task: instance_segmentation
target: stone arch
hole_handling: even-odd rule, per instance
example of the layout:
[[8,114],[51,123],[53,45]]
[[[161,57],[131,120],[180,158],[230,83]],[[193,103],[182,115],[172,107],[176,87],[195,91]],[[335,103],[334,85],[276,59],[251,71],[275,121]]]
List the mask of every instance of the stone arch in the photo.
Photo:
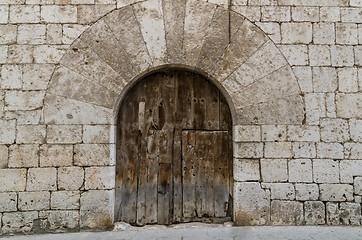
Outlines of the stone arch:
[[[44,102],[43,120],[45,124],[52,125],[62,124],[66,125],[77,124],[103,124],[114,125],[120,100],[131,86],[149,71],[169,66],[177,66],[201,73],[214,82],[228,100],[232,112],[234,125],[289,124],[301,124],[304,118],[304,104],[298,84],[290,66],[275,44],[258,27],[236,12],[231,11],[229,28],[229,11],[218,5],[196,0],[147,0],[123,7],[113,11],[100,19],[84,32],[70,47],[61,60],[51,79]],[[115,164],[112,157],[108,164]],[[114,143],[111,137],[110,144]]]

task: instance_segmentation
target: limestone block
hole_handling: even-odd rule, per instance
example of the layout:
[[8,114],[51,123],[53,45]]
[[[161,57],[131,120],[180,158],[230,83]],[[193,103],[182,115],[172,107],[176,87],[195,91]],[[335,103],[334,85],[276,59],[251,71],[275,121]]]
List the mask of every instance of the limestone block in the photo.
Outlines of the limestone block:
[[282,39],[282,43],[289,44],[307,44],[311,43],[312,39],[312,25],[313,24],[305,22],[307,23],[282,23],[281,27]]
[[345,94],[341,93],[336,95],[337,116],[337,117],[346,118],[362,118],[362,103],[361,105],[362,99],[362,94],[358,93],[354,94]]
[[116,7],[115,5],[107,4],[101,4],[97,5],[80,5],[78,8],[78,23],[83,24],[89,24],[95,22],[103,16],[112,11]]
[[309,159],[293,159],[288,162],[288,166],[289,172],[288,170],[289,176],[289,182],[312,182],[312,161]]
[[6,212],[17,211],[17,194],[15,193],[11,193],[8,192],[4,193],[0,193],[0,212]]
[[0,44],[14,44],[16,41],[17,30],[17,26],[15,25],[0,25]]
[[47,89],[50,78],[54,70],[54,65],[48,64],[28,64],[23,66],[23,89],[26,90],[45,90]]
[[319,8],[317,7],[301,7],[297,6],[299,7],[292,7],[292,21],[299,22],[319,22]]
[[46,40],[47,44],[62,44],[62,39],[63,35],[62,30],[63,32],[62,25],[60,24],[47,24]]
[[331,54],[332,66],[340,67],[347,66],[353,66],[354,64],[354,59],[353,46],[336,45],[332,45],[331,48]]
[[34,52],[34,59],[35,63],[54,63],[54,64],[58,63],[65,52],[67,47],[66,45],[40,45],[35,47]]
[[[359,81],[358,79],[359,83],[359,89],[362,90],[362,69],[358,69],[358,77]],[[361,34],[362,36],[362,32],[361,30]],[[361,28],[362,30],[362,27]]]
[[304,203],[305,219],[305,224],[308,225],[324,225],[326,221],[325,218],[325,206],[323,202],[317,201],[308,201]]
[[357,7],[362,7],[362,1],[360,0],[350,0],[350,6]]
[[292,143],[290,142],[268,142],[266,143],[265,144],[265,154],[264,154],[266,158],[288,158],[292,157]]
[[45,143],[46,127],[45,125],[18,125],[17,128],[17,133],[16,142],[20,144],[27,144],[34,143],[32,144],[40,143],[38,144]]
[[41,20],[48,23],[73,23],[77,22],[77,8],[76,6],[64,5],[65,6],[57,5],[44,5],[42,6],[41,7]]
[[233,169],[234,171],[233,175],[235,181],[253,181],[251,180],[259,181],[260,179],[260,169],[259,165],[260,165],[258,160],[240,159],[235,159],[234,161],[234,165]]
[[45,218],[46,220],[46,224],[48,224],[49,229],[67,229],[65,230],[74,229],[78,229],[79,227],[79,223],[80,219],[79,215],[79,211],[61,211],[57,210],[55,211],[43,211],[39,212],[39,218]]
[[91,167],[89,168],[85,168],[85,189],[87,190],[91,189],[96,190],[111,189],[115,187],[115,167]]
[[265,225],[269,224],[270,220],[270,195],[269,191],[266,191],[261,188],[260,183],[254,182],[243,183],[235,182],[234,185],[234,220],[237,225]]
[[7,106],[7,110],[34,110],[38,108],[42,107],[45,94],[45,92],[41,91],[9,91],[5,93],[5,102]]
[[15,139],[15,124],[16,124],[15,120],[5,121],[0,119],[0,127],[1,125],[0,132],[0,143],[3,144],[10,144],[14,143]]
[[283,6],[283,5],[302,6],[348,6],[349,1],[347,0],[330,0],[326,2],[324,1],[321,2],[320,0],[279,0],[278,3],[278,4]]
[[333,202],[338,201],[344,202],[342,201],[353,201],[353,187],[352,185],[344,184],[321,184],[319,185],[320,189],[320,200],[325,201],[329,201]]
[[362,143],[345,143],[344,146],[345,150],[344,154],[346,159],[362,159]]
[[71,0],[71,4],[94,4],[95,2],[95,0]]
[[286,141],[287,137],[287,126],[285,125],[263,125],[262,128],[262,141],[282,141]]
[[317,126],[299,125],[289,125],[287,134],[289,142],[290,141],[295,141],[312,142],[316,142],[320,141],[319,129]]
[[245,126],[236,125],[238,126],[234,126],[234,141],[237,142],[256,142],[261,141],[261,131],[260,126],[244,125]]
[[337,44],[346,45],[353,45],[358,44],[358,35],[357,24],[345,23],[336,23],[336,42]]
[[110,109],[78,101],[57,96],[51,94],[47,94],[45,101],[44,117],[46,123],[57,124],[108,124],[112,123],[113,119],[113,111]]
[[295,158],[315,158],[316,156],[316,144],[312,142],[294,142],[292,143],[293,153]]
[[8,167],[8,147],[5,145],[0,145],[0,169],[4,169]]
[[338,161],[323,159],[316,159],[314,160],[313,161],[313,174],[314,182],[319,183],[339,183],[339,163]]
[[321,140],[325,142],[343,142],[349,140],[349,127],[348,122],[347,120],[339,119],[327,119],[327,118],[321,120]]
[[331,58],[330,51],[330,47],[326,45],[309,45],[309,57],[310,65],[313,66],[330,66],[331,64]]
[[7,191],[23,191],[25,190],[26,182],[26,174],[27,170],[25,169],[0,169],[0,182],[3,184],[0,184],[0,192]]
[[[1,24],[5,24],[8,23],[9,10],[9,6],[7,5],[0,5],[0,22]],[[1,228],[1,224],[0,226]]]
[[313,91],[312,76],[312,72],[311,67],[299,66],[297,67],[293,67],[293,71],[297,79],[302,92],[304,93],[308,93]]
[[84,172],[83,168],[79,167],[62,167],[58,169],[58,189],[61,190],[79,190],[83,186],[84,176]]
[[335,94],[333,93],[327,93],[325,97],[326,107],[326,116],[332,118],[336,118],[336,111],[335,98]]
[[44,44],[46,41],[46,25],[40,24],[22,24],[18,26],[18,30],[17,43],[20,44]]
[[330,225],[361,225],[361,207],[359,203],[339,203],[341,204],[333,203],[327,203],[327,224]]
[[344,160],[340,161],[340,179],[341,183],[353,183],[353,177],[358,176],[362,176],[362,161],[358,160]]
[[[313,43],[316,44],[335,44],[335,25],[332,23],[316,23],[314,24],[313,25]],[[322,19],[322,14],[321,17]]]
[[235,143],[234,146],[234,156],[238,158],[259,158],[263,157],[263,143]]
[[354,46],[354,52],[355,60],[355,64],[360,67],[362,66],[362,46]]
[[83,142],[86,143],[110,143],[110,125],[84,125],[83,128]]
[[349,122],[350,129],[351,139],[356,142],[362,142],[362,120],[354,119],[350,119]]
[[9,22],[14,23],[36,23],[40,22],[40,6],[38,5],[10,5],[10,11]]
[[21,168],[32,167],[36,167],[38,166],[39,158],[39,145],[35,145],[31,144],[33,145],[11,145],[9,148],[9,161],[8,163],[9,167],[14,168],[18,168],[23,167]]
[[357,68],[341,68],[339,69],[338,70],[338,77],[339,89],[338,87],[339,92],[358,92],[358,83]]
[[66,210],[79,209],[80,205],[80,193],[77,191],[59,191],[55,192],[52,192],[51,197],[51,209],[64,210]]
[[65,44],[71,44],[75,39],[79,37],[79,35],[85,31],[88,27],[87,25],[73,24],[64,24],[63,26],[63,30],[62,43]]
[[10,45],[8,48],[8,52],[7,63],[17,64],[18,63],[32,63],[33,61],[34,54],[33,53],[34,51],[33,46],[29,45]]
[[305,45],[280,45],[279,47],[283,54],[286,58],[290,65],[294,66],[297,65],[308,65],[308,47]]
[[80,205],[80,227],[83,228],[87,227],[92,228],[108,227],[112,226],[113,222],[114,202],[114,191],[112,190],[109,191],[105,190],[91,190],[81,194]]
[[8,46],[4,45],[0,45],[0,63],[6,63],[7,61],[8,50]]
[[57,188],[57,184],[56,180],[57,170],[56,168],[31,168],[28,170],[27,179],[27,188],[26,186],[27,191],[37,191],[56,190]]
[[324,158],[329,159],[327,158],[334,159],[342,159],[344,158],[343,149],[343,145],[339,143],[317,143],[317,156],[320,158]]
[[265,182],[286,182],[288,179],[287,159],[261,159],[260,161],[261,169],[261,173],[262,181]]
[[23,83],[22,66],[16,65],[3,65],[1,69],[1,78],[0,87],[3,89],[21,89]]
[[50,143],[63,143],[67,144],[72,143],[78,143],[82,142],[82,126],[78,125],[50,125],[48,126],[47,127],[47,142]]
[[315,67],[311,70],[313,70],[313,86],[314,92],[334,92],[337,88],[337,81],[338,83],[337,76],[337,72],[335,68],[327,67]]
[[[277,44],[281,43],[281,32],[279,23],[271,22],[265,22],[267,23],[261,22],[263,23],[257,22],[259,23],[254,23],[259,27],[270,37],[273,42]],[[244,16],[246,15],[241,14]]]
[[362,195],[362,177],[356,177],[354,180],[354,184],[353,182],[354,188],[354,193],[358,195]]
[[271,195],[271,199],[284,200],[294,200],[295,198],[295,192],[293,184],[289,183],[272,183],[271,185],[270,183]]
[[54,167],[71,166],[73,163],[73,146],[71,145],[42,145],[40,149],[40,167]]
[[317,184],[295,184],[295,186],[296,200],[303,201],[314,200],[318,200],[319,196],[319,189]]
[[24,125],[28,124],[32,124],[35,125],[40,123],[41,114],[41,110],[35,110],[31,111],[9,111],[5,113],[5,118],[8,119],[16,119],[18,124]]
[[50,192],[20,192],[19,195],[18,206],[20,211],[43,210],[46,210],[50,208]]
[[360,8],[341,8],[341,20],[342,22],[355,23],[362,23],[361,17],[361,13],[362,9]]
[[339,22],[341,18],[340,17],[340,8],[338,7],[321,7],[320,10],[320,21],[325,22]]
[[287,22],[291,20],[291,12],[290,7],[283,7],[269,6],[265,6],[267,7],[262,7],[262,18],[261,20],[265,22],[274,22],[272,21],[281,22]]
[[2,229],[3,233],[20,232],[27,233],[25,232],[30,232],[32,229],[34,220],[38,218],[38,212],[36,211],[33,211],[29,212],[20,212],[4,213],[2,219],[3,224]]
[[302,225],[303,221],[303,203],[292,201],[285,201],[275,200],[271,202],[271,221],[273,225]]

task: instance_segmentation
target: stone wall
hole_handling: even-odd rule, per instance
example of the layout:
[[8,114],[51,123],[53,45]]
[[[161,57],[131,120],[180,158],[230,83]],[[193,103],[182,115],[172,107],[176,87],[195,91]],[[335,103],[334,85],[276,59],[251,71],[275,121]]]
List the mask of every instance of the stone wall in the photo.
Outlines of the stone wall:
[[[143,74],[151,69],[170,64],[194,68],[208,76],[226,95],[233,111],[234,119],[234,222],[243,225],[361,225],[362,162],[362,0],[232,0],[232,22],[245,21],[239,32],[232,32],[232,42],[221,48],[228,39],[224,28],[211,24],[215,10],[226,23],[228,1],[220,0],[205,1],[187,0],[161,1],[105,0],[0,0],[0,233],[39,231],[62,229],[96,228],[111,226],[113,220],[115,163],[114,152],[114,122],[119,101],[128,88]],[[103,46],[96,45],[107,38],[104,23],[114,32],[123,33],[115,37],[129,39],[120,42],[122,47],[109,41]],[[204,52],[200,42],[206,45],[215,43],[212,53],[197,61]],[[169,14],[172,7],[179,9],[178,14]],[[180,8],[185,3],[195,7]],[[181,43],[184,53],[177,52]]]

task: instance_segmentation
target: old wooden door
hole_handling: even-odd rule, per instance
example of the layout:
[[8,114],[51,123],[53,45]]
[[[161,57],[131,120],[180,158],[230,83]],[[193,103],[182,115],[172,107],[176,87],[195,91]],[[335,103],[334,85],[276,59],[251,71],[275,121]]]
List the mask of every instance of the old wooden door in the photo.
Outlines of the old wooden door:
[[121,104],[118,119],[117,144],[116,192],[115,215],[115,221],[122,221],[137,225],[154,224],[167,224],[194,221],[219,222],[230,220],[232,211],[232,153],[231,134],[232,124],[230,111],[225,99],[217,88],[205,78],[197,74],[182,70],[167,70],[149,75],[136,84],[126,95]]

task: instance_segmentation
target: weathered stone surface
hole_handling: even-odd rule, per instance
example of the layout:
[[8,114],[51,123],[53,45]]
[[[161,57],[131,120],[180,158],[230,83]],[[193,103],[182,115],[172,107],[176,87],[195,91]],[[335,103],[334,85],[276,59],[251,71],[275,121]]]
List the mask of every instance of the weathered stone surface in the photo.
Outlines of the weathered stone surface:
[[355,94],[345,94],[341,93],[336,95],[337,116],[337,117],[346,118],[362,118],[362,103],[361,105],[362,99],[362,94],[357,93]]
[[[4,24],[8,23],[9,11],[9,6],[7,5],[0,5],[0,23]],[[1,224],[0,226],[1,228]]]
[[[317,24],[313,24],[313,42],[316,44],[334,44],[335,42],[335,25],[332,23],[315,23]],[[327,16],[328,15],[324,16],[327,17]]]
[[319,123],[319,119],[326,116],[326,112],[325,99],[324,94],[318,93],[311,93],[305,95],[306,111],[306,123],[309,125],[318,125]]
[[319,0],[279,0],[278,3],[280,5],[286,5],[291,6],[289,5],[296,6],[348,6],[349,1],[347,0],[330,0],[327,2],[322,2]]
[[340,8],[338,7],[321,7],[320,10],[320,20],[323,22],[336,22],[340,21]]
[[[261,7],[259,6],[244,6],[247,4],[241,5],[236,5],[236,4],[231,7],[231,9],[234,11],[240,14],[249,20],[253,22],[260,22],[261,20],[262,15],[261,12]],[[212,1],[207,1],[210,2]],[[235,3],[234,1],[233,4]]]
[[14,143],[15,139],[15,126],[16,122],[15,120],[5,121],[0,119],[0,127],[1,125],[0,132],[0,143],[3,144],[10,144]]
[[327,45],[309,45],[309,57],[310,65],[313,66],[330,66],[331,64],[330,47]]
[[7,63],[11,64],[22,63],[33,63],[33,53],[34,51],[33,46],[27,45],[10,45],[8,48]]
[[356,177],[354,180],[354,184],[353,182],[354,188],[354,193],[358,195],[362,195],[362,177]]
[[317,143],[317,156],[322,159],[324,158],[326,159],[330,158],[331,159],[342,159],[344,158],[343,149],[343,145],[338,143],[325,143],[319,142],[321,143]]
[[56,210],[58,211],[43,211],[39,212],[39,218],[45,218],[45,222],[46,221],[44,225],[49,227],[49,229],[78,229],[79,227],[79,223],[80,219],[79,215],[79,211],[62,211]]
[[337,23],[336,26],[336,42],[337,44],[346,45],[353,45],[358,44],[358,35],[357,24],[347,23]]
[[1,81],[0,85],[2,89],[19,89],[21,88],[23,84],[22,67],[18,65],[3,65],[1,68]]
[[320,189],[320,200],[324,201],[328,201],[332,202],[337,201],[352,201],[353,199],[353,187],[352,185],[344,184],[321,184],[319,185]]
[[69,145],[42,145],[40,149],[40,167],[54,167],[71,166],[73,163],[73,146]]
[[358,160],[343,160],[341,161],[340,162],[340,179],[341,183],[353,183],[353,177],[357,176],[361,176],[362,170],[362,161]]
[[305,22],[307,23],[282,23],[281,27],[282,35],[282,43],[291,44],[309,44],[312,40],[312,25],[313,24]]
[[81,194],[80,205],[80,227],[98,228],[103,227],[111,227],[113,220],[114,196],[114,190],[109,191],[103,190],[91,190]]
[[82,188],[84,179],[84,172],[83,168],[79,167],[62,167],[58,169],[58,189],[61,190],[78,190]]
[[323,202],[317,201],[308,201],[304,203],[305,219],[305,224],[308,225],[321,225],[325,224],[325,206]]
[[292,146],[291,142],[268,142],[266,143],[265,144],[265,154],[264,154],[266,158],[291,158],[292,156]]
[[110,125],[84,125],[83,128],[83,143],[110,143],[111,139],[110,129]]
[[41,91],[7,91],[5,95],[5,101],[7,110],[34,110],[38,108],[42,107],[45,94],[45,92]]
[[271,221],[273,225],[302,225],[303,221],[303,203],[291,201],[285,201],[275,200],[271,202]]
[[361,15],[361,8],[341,8],[341,21],[343,22],[358,23],[362,23],[362,21],[360,17]]
[[64,143],[68,144],[73,143],[78,143],[82,142],[82,126],[76,125],[49,125],[47,128],[47,142],[50,143]]
[[311,70],[313,70],[313,88],[314,92],[334,92],[337,88],[338,84],[336,83],[338,82],[337,77],[337,72],[335,68],[327,67],[315,67]]
[[351,46],[336,45],[332,45],[331,48],[331,54],[332,66],[340,67],[347,66],[353,66],[354,62],[354,59],[353,55],[354,55],[353,51],[353,47]]
[[18,26],[17,44],[44,44],[46,41],[46,26],[42,24],[22,24]]
[[314,159],[313,162],[313,174],[314,182],[319,183],[339,183],[339,162],[337,161],[325,159]]
[[14,23],[36,23],[40,22],[40,9],[39,5],[10,5],[10,7],[9,22]]
[[260,179],[260,169],[259,165],[260,165],[258,160],[242,159],[235,159],[234,161],[234,165],[233,169],[234,171],[233,176],[235,181],[253,181],[251,180],[259,181]]
[[296,200],[303,201],[314,200],[318,200],[319,196],[319,189],[317,184],[295,184],[295,186]]
[[87,25],[75,24],[64,24],[62,28],[63,32],[62,41],[63,44],[71,44],[75,39],[79,37],[79,35],[85,31],[88,27]]
[[35,125],[40,123],[41,114],[41,110],[35,110],[33,111],[12,111],[6,112],[5,117],[5,118],[10,119],[16,119],[19,125],[24,124],[24,125],[29,124]]
[[62,26],[61,24],[47,24],[47,28],[46,39],[47,44],[62,44],[63,31]]
[[27,170],[25,169],[0,169],[0,182],[3,184],[0,184],[0,192],[7,191],[23,191],[25,190],[26,182],[26,176]]
[[[272,22],[263,22],[261,23],[259,22],[254,23],[264,32],[268,35],[275,44],[279,44],[281,41],[281,35],[280,26],[278,23]],[[241,15],[245,16],[244,14]],[[249,17],[248,19],[250,19]]]
[[57,185],[56,178],[57,172],[56,168],[31,168],[28,170],[27,181],[27,188],[26,186],[27,191],[38,191],[55,190],[57,189]]
[[283,22],[287,22],[291,20],[291,10],[289,6],[287,7],[280,7],[272,6],[262,7],[262,21],[272,21]]
[[348,159],[362,159],[362,143],[346,143],[344,144],[345,152],[345,158]]
[[43,64],[51,63],[55,64],[58,63],[65,52],[67,47],[62,45],[40,45],[35,47],[34,52],[34,59],[35,63],[41,63],[39,64],[45,63]]
[[115,187],[115,167],[91,167],[89,168],[85,168],[85,189],[87,190],[91,189],[95,190],[112,189]]
[[[6,212],[17,211],[17,195],[16,193],[12,193],[6,192],[8,193],[0,193],[0,212]],[[0,226],[1,228],[1,224]]]
[[271,199],[284,200],[294,200],[295,198],[295,192],[293,184],[289,183],[272,183],[271,185],[270,183],[271,195]]
[[312,142],[316,142],[320,141],[320,138],[319,129],[317,126],[299,125],[289,125],[288,128],[288,134],[287,132],[288,140],[291,141],[295,141]]
[[279,47],[285,57],[290,65],[295,66],[302,65],[308,65],[309,58],[308,57],[308,47],[305,45],[293,45],[289,44],[287,45],[280,45]]
[[14,44],[16,41],[17,30],[17,26],[15,25],[1,25],[0,28],[0,44]]
[[23,89],[26,90],[43,90],[47,89],[50,78],[54,70],[54,65],[50,64],[28,64],[23,66]]
[[325,99],[326,105],[326,116],[332,118],[336,118],[336,111],[335,98],[335,94],[333,93],[327,93],[326,96],[326,101]]
[[7,146],[5,145],[0,145],[0,169],[4,169],[8,167],[8,153],[9,151]]
[[287,137],[287,126],[285,125],[264,125],[261,127],[262,131],[262,141],[273,141],[271,142],[278,141],[286,141]]
[[288,176],[287,161],[286,159],[261,159],[260,161],[262,182],[285,182],[288,180]]
[[41,20],[50,23],[73,23],[77,22],[77,10],[76,6],[71,6],[67,5],[63,6],[59,5],[45,5],[41,6]]
[[308,159],[293,159],[288,162],[288,166],[289,172],[288,170],[289,176],[289,182],[312,182],[312,161]]
[[236,125],[238,126],[234,126],[234,141],[237,142],[256,142],[261,141],[261,131],[260,126],[244,125],[245,126]]
[[79,209],[80,205],[80,193],[77,191],[60,191],[56,192],[52,192],[51,197],[51,203],[50,205],[51,209],[64,210],[66,210]]
[[357,68],[353,68],[347,67],[348,68],[344,68],[338,69],[338,77],[339,89],[338,87],[339,92],[358,92],[358,79]]
[[319,8],[317,7],[293,7],[292,10],[292,20],[298,22],[318,22],[319,20]]
[[292,143],[293,153],[295,158],[315,158],[316,156],[316,144],[312,142],[294,142]]
[[45,125],[18,125],[17,127],[17,131],[16,142],[19,144],[31,144],[29,143],[36,144],[40,144],[45,143],[46,127]]
[[40,146],[31,144],[32,145],[11,145],[9,148],[9,159],[8,166],[12,168],[20,168],[33,167],[37,167],[39,162],[39,147]]
[[115,5],[111,4],[99,4],[95,5],[80,5],[78,8],[78,23],[85,24],[89,24],[95,22],[101,18],[101,17],[115,9]]
[[361,225],[361,207],[359,203],[327,203],[327,209],[326,207],[327,217],[327,224],[330,225]]
[[348,121],[343,119],[331,119],[325,118],[327,119],[322,119],[320,124],[321,130],[321,140],[325,142],[343,142],[349,140],[349,128]]
[[80,166],[98,166],[109,165],[110,163],[110,145],[108,144],[78,144],[80,145],[75,145],[74,150],[75,155],[74,156],[74,164]]
[[19,194],[18,207],[20,211],[45,210],[46,210],[50,208],[50,192],[20,192]]
[[45,104],[44,109],[44,119],[47,124],[109,124],[113,122],[112,115],[113,117],[112,110],[102,107],[70,99],[65,98],[51,94],[48,94],[44,100]]
[[234,220],[237,225],[264,225],[269,224],[270,220],[270,194],[268,190],[264,190],[260,187],[260,183],[252,182],[244,183],[234,182]]
[[238,158],[261,158],[263,155],[263,144],[261,143],[235,143],[234,146],[234,156]]
[[20,212],[4,213],[2,219],[3,224],[2,229],[3,233],[18,232],[22,232],[26,233],[31,231],[33,225],[33,221],[38,218],[38,213],[37,211],[34,211],[30,212]]

